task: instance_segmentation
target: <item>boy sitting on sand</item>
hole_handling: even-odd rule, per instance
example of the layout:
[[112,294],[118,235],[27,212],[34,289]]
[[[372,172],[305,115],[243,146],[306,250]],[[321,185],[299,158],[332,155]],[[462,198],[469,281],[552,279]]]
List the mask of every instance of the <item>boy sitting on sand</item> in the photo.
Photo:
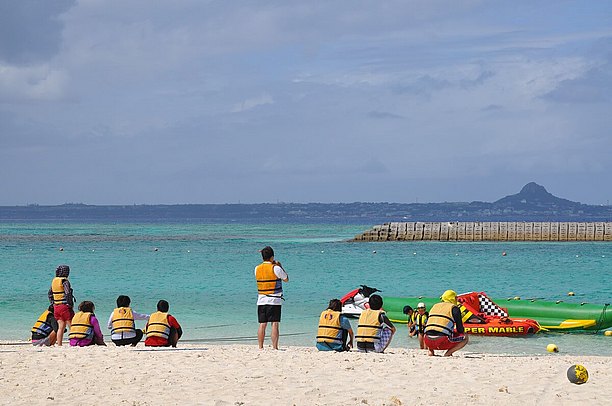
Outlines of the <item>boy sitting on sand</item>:
[[119,295],[116,301],[117,306],[111,314],[108,321],[107,325],[111,332],[111,339],[115,345],[120,346],[129,345],[136,346],[143,336],[143,330],[135,328],[135,320],[148,320],[150,316],[147,314],[141,314],[133,311],[130,306],[131,300],[127,295]]
[[356,337],[357,341],[357,347],[359,351],[367,352],[371,351],[381,353],[388,347],[396,330],[393,324],[388,318],[382,309],[383,301],[379,295],[371,295],[369,299],[370,308],[363,311],[360,316],[358,324],[358,328]]
[[179,323],[172,315],[168,314],[169,308],[169,303],[165,300],[160,300],[157,305],[157,312],[150,315],[146,328],[146,335],[145,346],[158,347],[167,347],[169,346],[176,347],[178,341],[182,335],[182,329]]

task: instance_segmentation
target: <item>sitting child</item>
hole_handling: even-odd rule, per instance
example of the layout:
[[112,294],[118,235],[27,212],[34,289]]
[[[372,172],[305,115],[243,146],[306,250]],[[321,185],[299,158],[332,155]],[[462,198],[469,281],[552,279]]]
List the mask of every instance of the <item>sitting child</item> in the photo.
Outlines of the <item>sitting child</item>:
[[80,347],[92,345],[105,345],[99,323],[94,313],[95,309],[94,303],[90,301],[84,301],[79,304],[78,308],[79,312],[76,313],[72,319],[69,332],[70,346],[78,346]]
[[48,309],[41,314],[31,330],[32,335],[31,339],[33,346],[51,346],[55,344],[57,337],[58,323],[54,316],[53,311],[54,305],[49,305]]
[[180,325],[178,322],[172,315],[168,314],[169,308],[169,303],[165,300],[160,300],[157,305],[157,312],[153,313],[150,317],[146,327],[146,335],[145,346],[156,347],[167,347],[169,346],[176,347],[178,341],[182,335],[182,330]]
[[131,300],[127,295],[121,295],[116,300],[117,306],[111,314],[108,321],[108,327],[111,331],[111,339],[115,345],[120,346],[127,345],[136,346],[143,336],[143,330],[135,328],[135,320],[149,320],[149,314],[141,314],[133,311],[130,306]]

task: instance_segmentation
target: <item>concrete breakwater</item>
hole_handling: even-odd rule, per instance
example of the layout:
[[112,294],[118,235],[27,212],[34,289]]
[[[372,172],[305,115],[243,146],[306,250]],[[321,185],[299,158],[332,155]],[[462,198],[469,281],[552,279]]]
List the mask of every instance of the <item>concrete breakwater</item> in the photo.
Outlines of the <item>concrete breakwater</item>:
[[393,222],[375,226],[361,234],[354,237],[353,241],[612,241],[612,222]]

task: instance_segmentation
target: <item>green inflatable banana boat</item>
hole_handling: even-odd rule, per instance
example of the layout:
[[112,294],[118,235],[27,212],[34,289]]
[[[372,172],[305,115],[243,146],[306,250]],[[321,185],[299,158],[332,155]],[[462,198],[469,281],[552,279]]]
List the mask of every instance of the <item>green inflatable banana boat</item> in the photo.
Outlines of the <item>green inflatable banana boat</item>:
[[[537,321],[543,330],[560,331],[600,331],[612,327],[612,310],[609,304],[571,303],[560,301],[553,302],[536,299],[503,298],[490,298],[494,303],[501,307],[507,309],[508,317],[517,318],[532,319]],[[384,308],[391,321],[406,322],[406,317],[403,313],[404,306],[409,305],[415,309],[419,302],[423,302],[429,310],[434,304],[440,302],[439,298],[413,297],[414,298],[384,297]]]

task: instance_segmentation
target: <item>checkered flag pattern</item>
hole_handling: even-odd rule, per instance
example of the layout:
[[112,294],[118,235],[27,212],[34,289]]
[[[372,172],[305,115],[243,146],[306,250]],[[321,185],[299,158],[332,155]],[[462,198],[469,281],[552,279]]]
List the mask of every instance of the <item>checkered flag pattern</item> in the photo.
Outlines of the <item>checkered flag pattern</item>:
[[479,294],[478,297],[479,298],[480,312],[481,312],[487,315],[493,316],[504,317],[508,317],[508,315],[505,311],[490,300],[487,296]]

